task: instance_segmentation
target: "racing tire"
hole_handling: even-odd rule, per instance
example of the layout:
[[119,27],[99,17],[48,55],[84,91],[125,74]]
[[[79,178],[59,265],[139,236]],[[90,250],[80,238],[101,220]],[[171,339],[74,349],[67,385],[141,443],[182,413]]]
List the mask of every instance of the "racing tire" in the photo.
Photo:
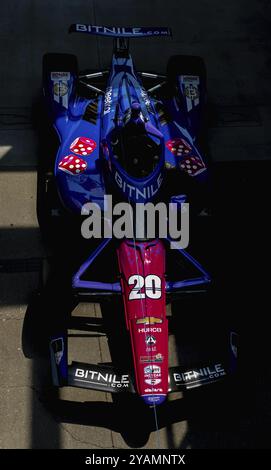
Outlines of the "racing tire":
[[[203,59],[199,56],[179,55],[174,55],[169,58],[167,66],[167,90],[170,97],[176,96],[178,94],[177,85],[177,77],[180,75],[197,75],[199,77],[204,89],[206,89],[207,76],[206,67]],[[197,141],[204,154],[208,155],[207,131],[209,118],[208,115],[207,98],[204,96],[200,114],[201,112],[200,120],[201,122],[197,137]]]
[[202,58],[198,56],[175,55],[170,57],[167,66],[167,80],[170,85],[175,85],[177,75],[198,75],[206,84],[206,67],[204,62]]
[[[44,104],[40,111],[41,115],[39,120],[40,134],[40,140],[42,140],[44,150],[41,154],[42,159],[41,163],[44,170],[52,171],[54,167],[55,157],[59,143],[59,139],[48,116],[47,110],[46,110]],[[75,55],[67,54],[48,53],[43,56],[42,69],[44,84],[47,76],[53,71],[71,72],[77,76],[78,74],[78,67],[77,58]]]
[[78,74],[78,64],[77,57],[71,54],[55,53],[46,53],[43,57],[43,73],[46,73],[57,70],[58,71],[68,71],[73,73]]
[[[59,145],[59,138],[53,126],[44,103],[44,99],[40,99],[39,105],[36,108],[35,125],[38,135],[39,146],[38,153],[37,201],[37,213],[38,219],[45,245],[50,250],[51,245],[55,238],[63,221],[63,216],[65,217],[61,202],[59,198],[54,176],[54,170],[55,160]],[[44,84],[46,83],[46,79],[52,71],[58,71],[69,72],[76,76],[78,75],[78,64],[77,57],[71,54],[47,53],[43,56],[42,65],[42,69]]]
[[[39,168],[43,170],[43,172],[53,172],[56,153],[59,145],[59,139],[53,127],[44,104],[44,99],[40,107],[38,121],[39,140],[42,144],[39,161]],[[77,76],[78,74],[78,66],[76,55],[66,54],[48,53],[43,56],[42,67],[43,79],[45,84],[45,78],[53,71],[71,72]]]

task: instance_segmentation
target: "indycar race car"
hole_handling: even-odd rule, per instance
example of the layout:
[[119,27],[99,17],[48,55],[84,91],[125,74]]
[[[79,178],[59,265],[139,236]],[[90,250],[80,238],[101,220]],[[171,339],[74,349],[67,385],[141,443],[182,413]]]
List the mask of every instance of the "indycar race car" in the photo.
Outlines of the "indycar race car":
[[[174,56],[169,59],[166,75],[136,71],[129,50],[129,38],[170,37],[172,32],[165,27],[135,28],[110,27],[75,24],[70,27],[70,32],[111,37],[114,43],[112,60],[110,70],[78,72],[77,57],[67,54],[45,54],[43,61],[43,97],[53,144],[49,150],[43,151],[39,174],[38,205],[39,222],[45,236],[54,240],[60,225],[63,233],[55,245],[58,253],[62,252],[59,271],[48,281],[54,288],[53,328],[49,342],[53,383],[57,387],[69,386],[100,390],[105,392],[138,394],[148,406],[162,405],[170,392],[186,390],[225,379],[236,368],[236,337],[232,331],[228,336],[227,353],[223,359],[214,357],[213,362],[192,362],[188,368],[178,366],[170,367],[168,347],[168,322],[165,305],[173,299],[206,291],[211,281],[210,275],[196,259],[170,233],[163,237],[157,231],[150,236],[142,218],[131,217],[130,236],[117,237],[113,229],[114,217],[122,213],[113,210],[116,204],[129,203],[131,210],[138,205],[165,203],[170,208],[176,207],[180,217],[188,210],[184,203],[191,202],[191,212],[202,213],[208,192],[208,170],[205,141],[206,73],[202,58],[191,56]],[[68,361],[68,327],[64,320],[68,301],[73,305],[81,301],[107,303],[111,317],[125,319],[129,350],[121,353],[130,358],[126,370],[116,364],[91,364]],[[91,228],[100,216],[99,237],[90,237]],[[122,342],[116,329],[109,334],[115,335],[122,350]],[[60,278],[65,280],[65,288],[60,286]]]

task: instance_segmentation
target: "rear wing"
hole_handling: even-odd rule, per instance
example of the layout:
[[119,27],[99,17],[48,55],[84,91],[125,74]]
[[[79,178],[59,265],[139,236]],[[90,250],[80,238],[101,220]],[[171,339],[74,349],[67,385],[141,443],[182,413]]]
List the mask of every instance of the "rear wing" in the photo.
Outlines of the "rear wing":
[[114,26],[110,27],[102,26],[97,26],[85,24],[72,24],[69,29],[69,33],[75,32],[108,37],[122,37],[126,38],[147,37],[155,37],[164,36],[171,37],[172,35],[171,29],[166,27],[120,27]]

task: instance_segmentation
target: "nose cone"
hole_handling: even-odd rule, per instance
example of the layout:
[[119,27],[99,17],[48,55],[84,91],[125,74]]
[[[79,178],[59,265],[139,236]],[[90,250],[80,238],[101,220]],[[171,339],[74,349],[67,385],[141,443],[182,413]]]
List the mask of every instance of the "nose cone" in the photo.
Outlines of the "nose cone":
[[144,401],[147,405],[158,405],[162,404],[165,400],[166,399],[166,395],[143,395],[142,397]]

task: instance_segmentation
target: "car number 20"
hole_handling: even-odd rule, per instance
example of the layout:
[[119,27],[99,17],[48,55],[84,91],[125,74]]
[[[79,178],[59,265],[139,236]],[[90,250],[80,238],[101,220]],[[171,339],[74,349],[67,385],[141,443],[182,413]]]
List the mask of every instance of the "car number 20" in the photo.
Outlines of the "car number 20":
[[[150,274],[145,277],[138,275],[132,275],[128,280],[128,285],[135,285],[130,292],[129,296],[129,300],[143,299],[146,297],[153,299],[160,299],[162,294],[161,289],[161,279],[159,276]],[[143,289],[144,287],[144,291],[142,291]]]

